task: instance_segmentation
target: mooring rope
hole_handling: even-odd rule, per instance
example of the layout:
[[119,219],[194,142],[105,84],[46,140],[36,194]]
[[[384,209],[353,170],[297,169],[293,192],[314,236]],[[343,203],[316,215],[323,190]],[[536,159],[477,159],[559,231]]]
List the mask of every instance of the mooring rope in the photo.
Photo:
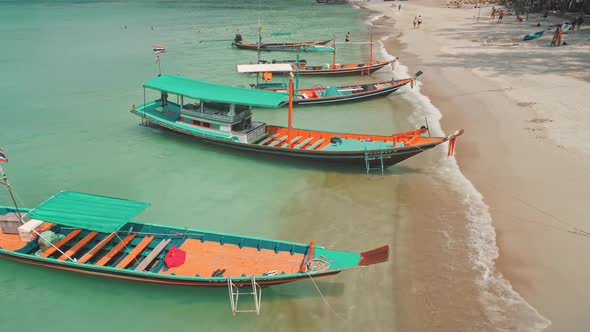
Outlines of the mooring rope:
[[325,303],[337,317],[345,321],[346,319],[342,316],[334,309],[323,295],[318,286],[317,285],[309,272],[306,272],[309,277],[314,285],[319,294]]

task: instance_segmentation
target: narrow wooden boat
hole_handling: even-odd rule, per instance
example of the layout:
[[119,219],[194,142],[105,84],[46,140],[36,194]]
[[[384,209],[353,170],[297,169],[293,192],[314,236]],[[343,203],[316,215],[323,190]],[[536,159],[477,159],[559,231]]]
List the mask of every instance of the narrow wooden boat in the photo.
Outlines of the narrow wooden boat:
[[[297,72],[298,75],[331,76],[369,75],[378,70],[388,65],[394,67],[397,60],[397,58],[387,61],[373,61],[373,38],[371,33],[370,43],[370,61],[366,63],[352,63],[340,64],[336,62],[336,52],[337,48],[335,38],[333,41],[333,50],[334,48],[332,63],[330,64],[327,63],[322,65],[308,65],[307,61],[285,60],[259,61],[259,63],[268,63],[272,64],[283,63],[289,63],[292,67],[289,71]],[[286,71],[282,73],[288,73]]]
[[349,252],[329,249],[311,244],[305,244],[145,223],[131,220],[150,204],[142,202],[68,191],[63,191],[53,196],[32,210],[0,205],[0,257],[27,264],[103,277],[162,284],[190,286],[219,286],[228,287],[229,281],[235,285],[249,285],[254,282],[260,285],[274,285],[308,278],[333,275],[347,269],[388,261],[388,245],[366,252]]
[[260,43],[244,42],[242,41],[238,42],[234,41],[231,45],[239,49],[258,51],[290,51],[295,52],[304,51],[327,51],[332,52],[326,48],[314,47],[325,45],[332,40],[316,40],[314,41],[293,42],[277,43]]
[[347,2],[347,0],[316,0],[317,3],[326,4],[346,4]]
[[[296,91],[293,102],[296,105],[311,105],[335,103],[350,102],[360,101],[373,98],[386,96],[409,84],[413,87],[414,81],[423,73],[419,70],[413,77],[397,80],[339,86],[317,86],[309,88],[301,88]],[[276,83],[261,83],[254,86],[259,89],[278,92],[288,94],[288,89],[285,84],[279,85]]]
[[287,63],[291,65],[288,71],[280,72],[275,73],[281,73],[296,72],[300,75],[327,76],[344,76],[365,75],[369,75],[376,71],[381,69],[388,65],[394,65],[397,59],[398,58],[388,61],[382,61],[363,63],[335,64],[313,65],[308,65],[306,61],[300,61],[298,65],[296,60],[274,60],[267,61],[261,60],[261,64],[267,63],[272,64],[276,64]]
[[379,164],[383,167],[390,166],[454,138],[462,133],[461,131],[447,137],[431,137],[422,135],[428,132],[426,128],[389,135],[371,135],[339,133],[292,128],[292,108],[289,109],[289,127],[274,126],[252,120],[251,106],[278,108],[286,103],[284,94],[274,92],[225,86],[171,75],[162,75],[143,84],[144,90],[149,89],[176,95],[176,102],[159,100],[147,101],[138,106],[133,105],[131,112],[141,117],[144,124],[154,125],[230,148],[246,151],[281,156],[293,157],[318,161],[329,161],[367,166],[371,164]]
[[298,72],[301,75],[330,76],[336,76],[369,75],[378,70],[388,65],[393,65],[396,60],[363,63],[335,64],[315,65],[309,66],[304,64],[300,66],[293,65],[293,70]]

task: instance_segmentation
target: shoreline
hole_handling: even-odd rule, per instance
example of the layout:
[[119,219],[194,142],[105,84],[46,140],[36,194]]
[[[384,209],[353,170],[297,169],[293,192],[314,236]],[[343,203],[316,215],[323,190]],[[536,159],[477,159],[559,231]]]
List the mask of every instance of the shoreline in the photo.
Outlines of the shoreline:
[[[512,329],[542,330],[550,324],[542,315],[553,321],[548,330],[580,329],[585,319],[582,308],[589,302],[583,296],[571,291],[561,295],[564,284],[573,283],[581,289],[586,284],[582,281],[590,272],[575,266],[568,258],[576,252],[590,252],[590,246],[578,235],[572,235],[570,225],[583,229],[584,213],[576,209],[590,193],[579,181],[589,178],[585,146],[577,149],[567,135],[575,125],[575,121],[567,121],[567,115],[585,119],[582,113],[568,112],[554,100],[565,100],[577,111],[583,110],[580,85],[588,84],[580,80],[585,65],[576,60],[590,60],[587,55],[577,55],[578,49],[560,48],[549,52],[540,45],[520,45],[517,50],[503,49],[501,44],[483,49],[471,28],[487,40],[506,43],[513,27],[503,24],[497,26],[485,20],[475,27],[465,21],[474,13],[468,9],[449,9],[442,6],[443,2],[422,1],[413,3],[403,3],[402,11],[394,10],[387,4],[368,3],[367,8],[395,19],[392,37],[400,40],[391,42],[385,47],[399,54],[401,63],[414,70],[424,70],[422,91],[444,115],[440,122],[447,131],[463,127],[467,133],[457,142],[457,161],[462,172],[483,196],[491,214],[499,255],[495,260],[495,275],[510,282],[507,287],[512,288],[526,300],[531,307],[533,316],[513,314],[500,307],[497,313],[487,311],[486,316],[495,328],[511,328],[497,325],[494,320],[513,320]],[[536,49],[541,50],[534,56],[551,58],[555,51],[568,60],[566,75],[556,81],[553,75],[555,64],[550,64],[548,73],[538,72],[536,67],[519,68],[514,64],[506,64],[511,69],[516,68],[518,77],[498,70],[504,65],[501,61],[486,66],[486,57],[494,57],[499,60],[516,58],[520,65]],[[435,327],[461,328],[460,321],[468,317],[431,317]],[[551,98],[545,90],[534,91],[543,81],[563,83],[557,90],[564,98]],[[402,198],[418,183],[416,178],[405,177],[400,184]],[[421,325],[409,311],[405,316],[410,322],[402,322],[402,327],[412,326],[414,330],[426,329],[427,325]],[[420,30],[411,28],[411,17],[419,11],[426,21]],[[550,177],[552,170],[565,170],[574,174]],[[555,109],[562,111],[562,117],[546,118]],[[426,311],[433,308],[419,303],[414,309]],[[578,305],[572,310],[561,310],[573,301]],[[452,298],[457,294],[449,290],[443,297]],[[461,57],[468,58],[467,66],[461,66]],[[420,238],[425,238],[418,228],[413,230]],[[420,277],[423,271],[416,270],[413,275]],[[542,316],[534,319],[535,308]],[[490,10],[484,7],[482,17]],[[417,193],[414,203],[422,197]],[[420,219],[419,212],[411,217]],[[566,192],[576,192],[573,198]],[[462,217],[466,227],[470,222]],[[399,234],[411,232],[400,229]],[[395,307],[404,310],[402,303]],[[501,297],[504,293],[492,294]]]

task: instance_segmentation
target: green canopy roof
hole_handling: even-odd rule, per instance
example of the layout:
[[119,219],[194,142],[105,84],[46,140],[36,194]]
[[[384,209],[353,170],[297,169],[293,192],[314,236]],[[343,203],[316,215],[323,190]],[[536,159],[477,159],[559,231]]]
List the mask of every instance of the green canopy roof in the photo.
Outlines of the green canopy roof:
[[281,106],[286,102],[286,98],[285,94],[274,92],[228,86],[201,81],[173,75],[162,75],[151,80],[143,84],[143,87],[205,101],[242,105],[276,108]]
[[135,201],[88,194],[76,192],[63,191],[56,194],[29,212],[25,217],[27,219],[36,219],[44,221],[51,222],[61,225],[107,233],[111,233],[117,231],[125,224],[129,222],[149,205],[149,203]]

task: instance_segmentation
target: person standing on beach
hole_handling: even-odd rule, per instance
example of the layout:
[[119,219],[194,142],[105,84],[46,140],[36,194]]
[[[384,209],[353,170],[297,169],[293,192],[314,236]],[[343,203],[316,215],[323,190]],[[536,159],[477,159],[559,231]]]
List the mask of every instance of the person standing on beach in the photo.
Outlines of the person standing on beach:
[[551,46],[559,46],[559,37],[560,27],[557,27],[553,35],[552,42],[551,41]]
[[401,4],[399,4],[398,9],[398,11],[401,11]]
[[417,26],[417,17],[415,17],[413,21],[414,30]]
[[578,30],[579,30],[584,21],[584,15],[582,12],[582,15],[581,13],[577,19]]
[[559,27],[558,30],[557,46],[561,46],[562,45],[562,41],[563,33],[564,33],[563,28]]
[[417,21],[418,25],[418,29],[420,27],[422,22],[422,18],[420,14],[418,17],[418,23]]
[[498,23],[502,22],[503,18],[503,13],[501,10],[499,13],[498,19]]

